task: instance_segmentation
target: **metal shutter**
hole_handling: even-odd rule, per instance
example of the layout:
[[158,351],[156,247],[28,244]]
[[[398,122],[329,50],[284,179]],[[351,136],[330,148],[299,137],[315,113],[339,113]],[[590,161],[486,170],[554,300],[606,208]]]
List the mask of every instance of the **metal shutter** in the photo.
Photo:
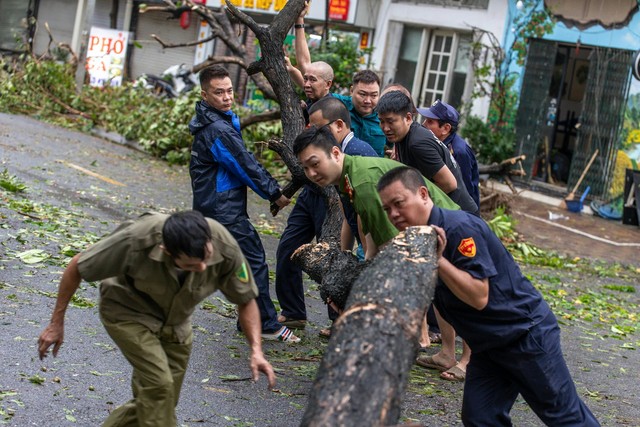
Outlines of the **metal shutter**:
[[193,65],[195,56],[195,46],[163,49],[157,41],[151,38],[151,34],[155,34],[166,42],[175,44],[191,42],[197,40],[199,25],[198,19],[193,15],[190,27],[184,31],[179,24],[179,19],[167,20],[168,13],[152,12],[138,15],[135,33],[135,39],[143,48],[132,47],[130,59],[131,63],[131,74],[130,78],[135,79],[144,73],[160,75],[166,69],[173,65],[182,64]]
[[597,198],[609,199],[608,191],[610,187],[616,160],[620,131],[630,84],[631,73],[632,51],[600,47],[595,47],[590,55],[589,73],[582,112],[580,118],[580,127],[571,166],[569,180],[569,189],[574,186],[595,149],[599,149],[599,154],[585,177],[581,187],[591,186],[590,196]]
[[516,120],[516,155],[525,154],[527,159],[522,163],[527,175],[525,179],[531,180],[533,166],[539,144],[543,139],[543,132],[545,128],[545,116],[550,99],[548,94],[558,46],[556,42],[537,39],[532,39],[529,45],[525,71],[519,99],[519,105]]

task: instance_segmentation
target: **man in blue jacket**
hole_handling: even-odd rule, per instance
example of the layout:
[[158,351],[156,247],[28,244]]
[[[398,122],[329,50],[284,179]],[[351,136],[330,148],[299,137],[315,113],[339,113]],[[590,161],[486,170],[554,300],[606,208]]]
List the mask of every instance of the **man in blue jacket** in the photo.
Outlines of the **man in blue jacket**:
[[231,110],[234,100],[232,83],[227,70],[220,66],[215,65],[200,71],[201,99],[196,105],[196,113],[189,125],[190,131],[194,136],[191,154],[190,171],[193,195],[193,209],[223,224],[237,241],[251,267],[259,292],[257,302],[261,316],[263,338],[287,342],[300,341],[289,329],[278,322],[275,308],[269,294],[269,278],[264,249],[258,234],[249,220],[247,209],[247,190],[248,186],[260,196],[284,208],[290,200],[283,195],[277,182],[244,146],[238,117]]

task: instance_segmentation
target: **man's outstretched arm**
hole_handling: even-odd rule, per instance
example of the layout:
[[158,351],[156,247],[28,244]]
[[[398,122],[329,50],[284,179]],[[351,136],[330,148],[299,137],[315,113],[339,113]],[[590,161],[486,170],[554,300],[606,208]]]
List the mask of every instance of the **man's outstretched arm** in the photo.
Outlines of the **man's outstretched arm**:
[[303,74],[307,72],[307,68],[311,63],[311,57],[307,42],[304,26],[304,18],[308,13],[310,5],[310,1],[305,1],[305,7],[298,17],[294,26],[295,30],[295,40],[294,44],[296,57],[297,66]]
[[251,299],[250,301],[244,304],[238,305],[239,317],[240,324],[249,344],[251,352],[250,361],[250,365],[253,380],[257,382],[260,372],[264,373],[268,379],[269,389],[271,389],[275,386],[276,380],[275,374],[271,365],[265,358],[261,346],[261,327],[260,314],[255,299]]
[[74,256],[64,272],[59,286],[57,299],[49,325],[43,330],[39,337],[38,344],[38,349],[40,360],[47,356],[50,347],[53,345],[53,356],[56,356],[63,342],[64,336],[64,318],[69,302],[77,290],[82,279],[78,267],[78,261],[80,254]]

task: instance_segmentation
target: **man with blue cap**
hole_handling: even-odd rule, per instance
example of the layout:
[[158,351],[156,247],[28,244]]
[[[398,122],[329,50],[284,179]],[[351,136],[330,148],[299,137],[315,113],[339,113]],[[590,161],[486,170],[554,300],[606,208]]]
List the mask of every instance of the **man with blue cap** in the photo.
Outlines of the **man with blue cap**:
[[440,100],[436,100],[430,108],[417,108],[418,112],[424,117],[423,126],[431,130],[435,135],[439,139],[447,146],[459,166],[465,186],[478,207],[480,206],[479,193],[479,176],[477,162],[473,150],[467,142],[457,134],[457,130],[459,123],[459,113],[454,107]]

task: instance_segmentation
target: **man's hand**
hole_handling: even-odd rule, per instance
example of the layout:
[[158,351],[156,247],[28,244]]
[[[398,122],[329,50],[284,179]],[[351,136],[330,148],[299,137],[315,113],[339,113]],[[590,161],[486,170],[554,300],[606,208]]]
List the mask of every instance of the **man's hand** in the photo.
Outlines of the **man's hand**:
[[290,202],[290,199],[284,195],[281,195],[280,198],[275,201],[275,202],[279,208],[283,208],[287,206]]
[[42,332],[38,340],[38,351],[40,360],[43,360],[48,354],[50,346],[54,345],[52,353],[55,358],[63,342],[64,334],[64,328],[62,325],[58,326],[51,323]]
[[251,367],[253,381],[258,381],[259,377],[259,372],[262,372],[267,377],[268,383],[268,389],[270,390],[274,388],[276,383],[276,377],[273,369],[271,365],[264,357],[263,352],[253,352],[251,356],[250,363],[250,369]]
[[289,57],[285,51],[284,59],[285,63],[285,66],[287,70],[288,71],[293,68],[293,66]]
[[438,241],[437,250],[436,255],[437,253],[437,262],[438,260],[439,262],[443,255],[443,252],[445,248],[447,243],[446,234],[444,230],[440,227],[434,225],[430,226],[436,231]]
[[336,313],[341,314],[345,311],[344,310],[339,308],[337,304],[336,303],[332,301],[331,297],[328,297],[326,301],[327,305],[329,305]]
[[303,20],[305,16],[309,13],[310,4],[310,0],[306,0],[305,2],[305,6],[301,12],[298,18],[299,20]]

